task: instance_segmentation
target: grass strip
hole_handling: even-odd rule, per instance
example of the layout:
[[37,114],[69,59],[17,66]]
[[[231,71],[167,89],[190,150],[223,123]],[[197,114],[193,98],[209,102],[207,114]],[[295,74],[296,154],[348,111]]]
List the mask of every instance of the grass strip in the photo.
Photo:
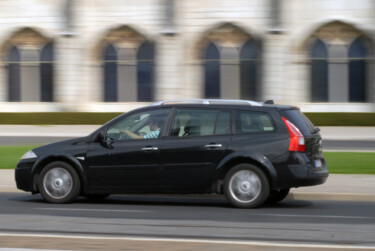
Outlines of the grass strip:
[[375,113],[304,113],[316,126],[375,126]]
[[[0,124],[49,125],[70,125],[85,124],[100,125],[121,114],[122,113],[106,113],[84,112],[39,112],[37,113],[0,113]],[[317,126],[375,126],[375,113],[305,113],[308,118]]]
[[[324,152],[324,156],[326,160],[329,172],[335,174],[375,174],[375,152],[336,152]],[[0,146],[0,169],[13,169],[16,167],[17,163],[24,153],[38,146],[32,145],[30,146]]]
[[0,113],[0,124],[36,125],[76,125],[80,124],[91,125],[100,125],[123,113],[105,113],[83,112],[40,112],[38,113]]
[[330,173],[337,174],[375,174],[375,152],[324,152],[323,154],[326,160],[328,169]]
[[0,169],[14,169],[22,156],[25,153],[29,150],[34,148],[38,146],[32,145],[28,145],[30,146],[0,146]]

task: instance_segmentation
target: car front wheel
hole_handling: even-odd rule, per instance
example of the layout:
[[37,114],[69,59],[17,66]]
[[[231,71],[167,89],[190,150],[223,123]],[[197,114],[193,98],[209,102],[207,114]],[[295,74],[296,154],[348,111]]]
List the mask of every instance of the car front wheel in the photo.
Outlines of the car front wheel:
[[79,177],[77,173],[73,167],[66,163],[61,161],[57,161],[49,164],[44,167],[41,173],[40,177],[40,181],[38,185],[39,190],[42,196],[47,202],[54,203],[68,203],[74,201],[80,193],[81,186]]
[[265,202],[269,195],[270,188],[269,187],[269,183],[267,178],[261,169],[256,166],[249,164],[239,164],[232,168],[227,174],[225,178],[224,185],[224,189],[225,195],[229,202],[233,205],[237,207],[244,208],[253,208],[257,207],[261,205]]

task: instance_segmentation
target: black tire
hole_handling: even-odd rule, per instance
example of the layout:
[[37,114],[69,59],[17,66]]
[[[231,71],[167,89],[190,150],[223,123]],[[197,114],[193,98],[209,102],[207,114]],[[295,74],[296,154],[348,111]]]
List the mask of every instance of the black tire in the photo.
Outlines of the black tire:
[[287,189],[275,190],[271,191],[268,198],[267,197],[266,204],[275,204],[281,201],[286,198],[289,193],[290,189],[288,187]]
[[40,192],[42,196],[47,202],[60,204],[63,203],[69,203],[74,201],[80,193],[81,189],[81,183],[78,174],[74,168],[65,162],[60,161],[56,161],[48,164],[42,169],[38,186]]
[[84,194],[83,196],[87,198],[88,200],[93,201],[101,201],[105,199],[111,195],[109,194]]
[[269,182],[266,176],[261,169],[254,165],[248,164],[240,164],[233,167],[226,175],[224,183],[224,189],[225,195],[227,199],[233,206],[241,208],[253,208],[261,206],[265,202],[269,195],[270,190],[269,186]]

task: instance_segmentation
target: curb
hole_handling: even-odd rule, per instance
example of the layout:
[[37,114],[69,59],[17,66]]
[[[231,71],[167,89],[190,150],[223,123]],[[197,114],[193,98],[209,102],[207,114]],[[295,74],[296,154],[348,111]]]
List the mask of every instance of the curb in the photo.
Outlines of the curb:
[[370,202],[374,202],[375,200],[375,195],[371,194],[358,194],[354,193],[350,194],[336,193],[290,193],[287,197],[287,199],[296,200],[317,200],[338,201],[355,201]]

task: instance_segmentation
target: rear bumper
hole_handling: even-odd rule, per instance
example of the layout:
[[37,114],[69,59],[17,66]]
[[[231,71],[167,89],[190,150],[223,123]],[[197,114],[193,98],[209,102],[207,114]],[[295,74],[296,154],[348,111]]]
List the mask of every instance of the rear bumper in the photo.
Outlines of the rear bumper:
[[321,158],[322,167],[317,168],[310,164],[312,163],[308,163],[297,165],[288,165],[288,170],[291,177],[288,179],[279,183],[278,185],[279,189],[288,188],[293,188],[306,186],[310,186],[319,185],[325,183],[329,175],[327,168],[326,162],[324,158]]

